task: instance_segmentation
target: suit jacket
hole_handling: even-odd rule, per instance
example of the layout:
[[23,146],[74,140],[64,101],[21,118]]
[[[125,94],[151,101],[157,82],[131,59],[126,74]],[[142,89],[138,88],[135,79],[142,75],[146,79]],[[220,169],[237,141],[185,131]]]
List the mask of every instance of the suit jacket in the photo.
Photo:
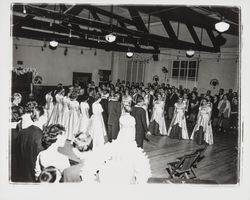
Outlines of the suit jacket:
[[175,92],[173,95],[172,93],[169,99],[169,105],[168,103],[169,107],[174,107],[174,104],[177,102],[178,98],[177,94]]
[[136,122],[136,133],[137,137],[140,135],[144,137],[144,135],[148,130],[146,120],[146,111],[141,107],[134,106],[131,115],[135,118]]
[[89,116],[91,117],[93,113],[92,106],[92,105],[95,101],[94,97],[90,96],[89,97],[89,98],[87,102],[88,102],[89,106]]
[[149,100],[148,109],[152,109],[153,107],[153,96],[151,94],[147,94],[149,95]]
[[109,101],[108,106],[108,125],[111,125],[119,123],[119,119],[121,115],[121,103],[118,101]]
[[100,103],[103,109],[102,116],[103,114],[103,119],[106,127],[107,129],[108,119],[108,111],[109,113],[108,109],[109,101],[106,99],[101,99]]
[[33,125],[25,129],[21,130],[17,137],[16,144],[17,163],[18,169],[18,181],[21,182],[35,182],[35,166],[38,153],[44,149],[42,145],[41,138],[42,140],[43,133],[41,129]]

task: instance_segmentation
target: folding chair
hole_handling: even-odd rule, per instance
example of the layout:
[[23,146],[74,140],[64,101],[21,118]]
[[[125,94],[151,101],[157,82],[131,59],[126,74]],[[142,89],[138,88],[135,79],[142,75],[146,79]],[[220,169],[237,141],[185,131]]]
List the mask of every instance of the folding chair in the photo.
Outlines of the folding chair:
[[[196,175],[193,168],[196,161],[200,154],[199,152],[195,152],[195,153],[183,156],[179,161],[168,163],[166,169],[169,174],[170,178],[185,178],[187,179],[196,178]],[[190,176],[191,175],[193,176]]]

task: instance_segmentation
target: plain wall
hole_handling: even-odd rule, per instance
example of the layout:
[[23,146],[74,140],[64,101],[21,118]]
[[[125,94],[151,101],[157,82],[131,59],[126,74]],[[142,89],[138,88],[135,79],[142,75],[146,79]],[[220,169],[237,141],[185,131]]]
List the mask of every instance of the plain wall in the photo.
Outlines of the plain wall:
[[[68,46],[68,53],[65,57],[64,53],[65,48],[58,47],[56,50],[52,50],[47,47],[42,51],[41,47],[44,43],[40,41],[33,40],[20,38],[20,40],[14,39],[13,43],[17,45],[17,49],[13,46],[13,66],[18,68],[17,61],[23,61],[23,65],[19,65],[22,67],[32,67],[37,69],[38,73],[42,76],[44,85],[55,85],[61,83],[64,85],[68,85],[72,84],[73,72],[92,73],[92,80],[98,83],[99,79],[98,72],[99,69],[104,70],[111,70],[111,52],[107,52],[102,50],[97,49],[97,56],[94,55],[95,49],[90,50],[85,48],[82,55],[81,52],[81,48],[77,48],[73,46]],[[26,46],[22,46],[25,44]]]

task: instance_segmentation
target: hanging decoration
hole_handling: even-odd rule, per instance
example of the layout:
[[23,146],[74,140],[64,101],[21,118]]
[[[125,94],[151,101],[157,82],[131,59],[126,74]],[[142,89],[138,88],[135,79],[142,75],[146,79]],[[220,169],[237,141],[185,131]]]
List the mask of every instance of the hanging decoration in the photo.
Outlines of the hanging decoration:
[[37,75],[39,76],[35,76],[33,80],[33,83],[37,85],[41,85],[43,80],[41,76]]
[[37,70],[35,68],[27,67],[23,68],[21,67],[17,68],[19,67],[14,67],[12,71],[16,73],[18,75],[23,75],[27,73],[32,73],[34,78],[35,76],[39,75],[38,74]]
[[218,79],[212,79],[210,82],[210,84],[213,88],[214,90],[216,87],[217,85],[218,87],[219,83]]

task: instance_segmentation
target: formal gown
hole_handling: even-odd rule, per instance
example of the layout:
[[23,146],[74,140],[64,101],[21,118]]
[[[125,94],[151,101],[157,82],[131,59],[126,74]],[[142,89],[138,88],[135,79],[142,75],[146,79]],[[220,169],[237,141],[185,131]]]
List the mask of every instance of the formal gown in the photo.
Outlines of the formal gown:
[[156,101],[154,104],[152,117],[151,118],[150,122],[149,131],[154,135],[167,135],[167,131],[165,122],[164,113],[164,101]]
[[50,117],[49,121],[49,125],[52,124],[54,124],[61,123],[62,117],[63,101],[63,95],[59,94],[56,94],[55,99],[56,97],[56,102],[53,108],[53,110]]
[[211,113],[211,107],[209,106],[203,106],[199,108],[199,113],[198,117],[197,122],[193,130],[191,137],[191,139],[195,140],[198,144],[202,144],[204,140],[209,145],[213,144],[213,133],[211,123],[209,124],[210,117]]
[[189,139],[188,133],[186,125],[185,110],[186,112],[186,103],[184,102],[180,104],[176,103],[174,104],[176,113],[174,115],[172,120],[168,131],[168,135],[170,138],[179,139]]
[[85,164],[81,170],[81,177],[83,183],[90,183],[113,184],[143,184],[147,183],[148,178],[151,177],[151,170],[149,160],[143,149],[137,147],[136,142],[127,140],[125,143],[123,139],[117,139],[123,134],[121,133],[116,140],[111,143],[107,143],[101,148],[96,151],[91,152],[87,159],[84,160]]
[[87,131],[89,124],[89,104],[86,102],[81,102],[80,105],[80,109],[81,113],[79,121],[79,132],[83,132],[83,133]]
[[62,111],[62,116],[61,125],[63,125],[65,129],[65,134],[67,135],[69,127],[68,128],[69,122],[69,110],[70,98],[68,96],[64,96],[62,102],[63,106]]
[[146,112],[146,119],[147,125],[149,128],[149,120],[148,107],[149,101],[148,97],[145,96],[144,98],[144,102],[143,107]]
[[46,102],[45,106],[45,110],[47,114],[48,119],[50,119],[53,109],[54,106],[53,101],[53,96],[52,98],[51,93],[47,93],[45,97]]
[[120,130],[118,134],[117,140],[121,140],[120,142],[136,141],[135,140],[135,133],[136,135],[135,127],[136,121],[135,123],[135,118],[128,113],[123,113],[125,114],[122,114],[119,120],[120,128]]
[[74,135],[78,133],[79,121],[79,117],[80,113],[79,108],[79,102],[76,100],[71,100],[69,103],[69,121],[67,137],[68,140],[72,140],[74,137]]
[[91,136],[93,140],[93,150],[95,150],[101,147],[105,144],[105,138],[107,135],[105,125],[104,123],[102,114],[103,110],[101,105],[99,102],[95,102],[92,104],[92,108],[93,114],[90,119],[90,124],[88,130],[88,131]]

